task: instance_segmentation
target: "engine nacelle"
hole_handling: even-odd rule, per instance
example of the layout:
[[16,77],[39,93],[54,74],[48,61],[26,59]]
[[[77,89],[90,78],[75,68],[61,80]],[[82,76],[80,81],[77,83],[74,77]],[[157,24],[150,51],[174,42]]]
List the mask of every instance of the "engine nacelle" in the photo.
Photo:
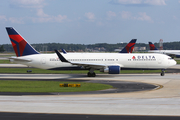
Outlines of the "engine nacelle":
[[120,74],[120,66],[108,66],[108,67],[102,70],[99,71],[104,72],[111,74]]

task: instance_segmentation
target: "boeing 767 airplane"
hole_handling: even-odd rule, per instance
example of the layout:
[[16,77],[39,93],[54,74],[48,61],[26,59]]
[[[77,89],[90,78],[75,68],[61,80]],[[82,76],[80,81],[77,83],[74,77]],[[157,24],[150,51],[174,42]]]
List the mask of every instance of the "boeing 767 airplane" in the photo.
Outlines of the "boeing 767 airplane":
[[[13,57],[9,58],[13,62],[22,64],[38,68],[52,70],[81,70],[85,69],[90,71],[86,74],[90,77],[95,77],[96,75],[94,71],[95,70],[99,70],[102,72],[106,72],[110,74],[119,74],[121,69],[160,69],[162,70],[161,74],[163,77],[164,73],[164,70],[169,67],[176,65],[176,61],[167,55],[150,53],[66,53],[68,54],[61,53],[56,50],[54,51],[57,53],[51,54],[41,54],[34,49],[14,28],[10,27],[6,27],[9,37],[17,57]],[[131,49],[126,51],[131,51],[132,47],[127,47],[127,48]],[[131,44],[134,46],[135,42]]]

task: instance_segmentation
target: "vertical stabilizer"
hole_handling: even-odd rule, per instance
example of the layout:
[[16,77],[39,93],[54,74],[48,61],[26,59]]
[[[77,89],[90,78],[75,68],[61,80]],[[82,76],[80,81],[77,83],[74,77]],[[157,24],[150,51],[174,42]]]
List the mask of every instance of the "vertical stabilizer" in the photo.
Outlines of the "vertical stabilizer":
[[132,53],[133,49],[134,51],[134,46],[137,40],[138,39],[132,39],[119,53]]
[[28,43],[27,42],[13,27],[6,27],[7,32],[9,36],[11,42],[17,57],[22,56],[30,55],[35,54],[40,54]]
[[158,50],[152,42],[149,42],[150,51],[151,50]]

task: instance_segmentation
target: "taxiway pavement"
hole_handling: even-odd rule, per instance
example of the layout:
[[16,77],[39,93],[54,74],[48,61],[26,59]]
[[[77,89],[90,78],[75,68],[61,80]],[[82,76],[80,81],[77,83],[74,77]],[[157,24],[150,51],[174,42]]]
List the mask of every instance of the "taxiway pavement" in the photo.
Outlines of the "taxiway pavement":
[[44,75],[40,74],[0,74],[0,78],[4,79],[11,78],[18,79],[22,78],[23,79],[27,78],[38,79],[51,79],[74,80],[88,80],[95,81],[99,80],[120,81],[137,82],[148,83],[156,85],[162,85],[163,87],[159,89],[153,90],[144,91],[136,92],[120,93],[98,94],[92,94],[70,95],[44,95],[40,96],[36,95],[26,96],[27,95],[17,96],[6,96],[0,95],[0,112],[9,112],[32,113],[67,114],[81,114],[104,115],[146,115],[169,116],[180,116],[180,74],[171,74],[173,73],[162,76],[158,74],[126,74],[112,75],[104,74],[98,75],[94,78],[89,78],[84,75],[60,74],[52,75],[54,74],[48,74]]

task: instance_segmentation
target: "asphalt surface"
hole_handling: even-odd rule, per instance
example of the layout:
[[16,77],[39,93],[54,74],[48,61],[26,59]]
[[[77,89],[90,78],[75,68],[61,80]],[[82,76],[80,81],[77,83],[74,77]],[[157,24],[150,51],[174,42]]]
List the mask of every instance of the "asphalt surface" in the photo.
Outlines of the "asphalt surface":
[[[139,120],[143,119],[148,120],[152,119],[154,120],[158,119],[173,120],[179,119],[180,115],[180,93],[179,95],[180,87],[179,89],[180,81],[179,82],[180,74],[167,74],[163,77],[158,74],[132,74],[110,75],[103,74],[98,76],[94,78],[88,78],[83,75],[65,74],[57,75],[47,74],[49,75],[33,74],[28,75],[20,74],[1,74],[0,77],[5,80],[12,79],[16,79],[23,78],[20,80],[25,80],[32,79],[37,80],[72,81],[93,82],[97,82],[105,84],[111,84],[115,87],[121,91],[121,89],[126,89],[126,93],[118,92],[120,93],[102,94],[81,94],[59,95],[0,95],[0,119],[19,119],[71,119],[79,120],[84,119],[94,119],[92,120],[101,119],[105,120],[108,119],[118,119]],[[145,91],[137,92],[128,92],[132,89],[131,85],[136,87],[132,88],[138,90],[143,89],[143,85],[139,85],[139,83],[148,83],[153,85],[157,84],[164,87],[160,89],[152,90],[152,88],[148,87],[149,90]]]
[[179,120],[180,118],[180,117],[176,116],[135,116],[119,115],[87,115],[81,114],[83,115],[77,114],[43,114],[27,113],[11,113],[1,112],[0,115],[0,119],[3,120]]
[[[99,94],[116,93],[132,92],[141,91],[152,90],[160,87],[161,86],[150,84],[138,82],[119,81],[114,81],[98,80],[92,80],[94,81],[88,80],[56,80],[58,79],[54,80],[55,81],[67,81],[72,82],[70,81],[75,82],[83,82],[96,83],[107,84],[113,86],[113,88],[111,89],[95,91],[79,92],[63,92],[57,93],[59,92],[55,93],[28,93],[12,92],[0,92],[0,95],[71,95],[88,94]],[[34,79],[32,80],[34,81],[44,81],[44,79]],[[53,79],[49,79],[51,80],[45,80],[48,81],[53,81]],[[24,79],[25,80],[31,80],[33,79]],[[12,79],[10,80],[14,80],[16,79]],[[1,80],[3,80],[2,78]],[[6,80],[5,78],[4,80]]]
[[[176,120],[180,118],[180,117],[172,117],[154,116],[129,116],[111,115],[97,115],[71,114],[49,114],[31,113],[22,113],[4,112],[0,112],[0,119],[5,120],[25,120],[23,119],[30,120],[37,120],[41,119],[46,120],[52,119],[50,120],[57,120],[61,119],[66,120],[82,120],[86,119],[91,120],[122,120],[126,119],[131,120],[145,120],[143,119],[149,120],[154,119],[152,120],[167,119]],[[82,82],[91,82],[96,83],[107,84],[112,85],[114,89],[103,90],[99,91],[81,92],[76,92],[58,93],[21,93],[1,92],[0,95],[57,95],[55,94],[62,95],[67,95],[74,94],[72,95],[79,94],[99,94],[114,93],[131,92],[149,90],[155,89],[160,86],[138,82],[117,81],[113,81],[95,80],[94,81],[88,80],[74,80],[73,81]],[[44,79],[35,79],[39,81],[44,81]],[[63,80],[59,80],[55,79],[54,81],[65,81]],[[24,79],[27,80],[33,80],[31,79]],[[52,79],[51,79],[47,81],[52,81]],[[72,81],[72,80],[65,80],[68,81]]]

